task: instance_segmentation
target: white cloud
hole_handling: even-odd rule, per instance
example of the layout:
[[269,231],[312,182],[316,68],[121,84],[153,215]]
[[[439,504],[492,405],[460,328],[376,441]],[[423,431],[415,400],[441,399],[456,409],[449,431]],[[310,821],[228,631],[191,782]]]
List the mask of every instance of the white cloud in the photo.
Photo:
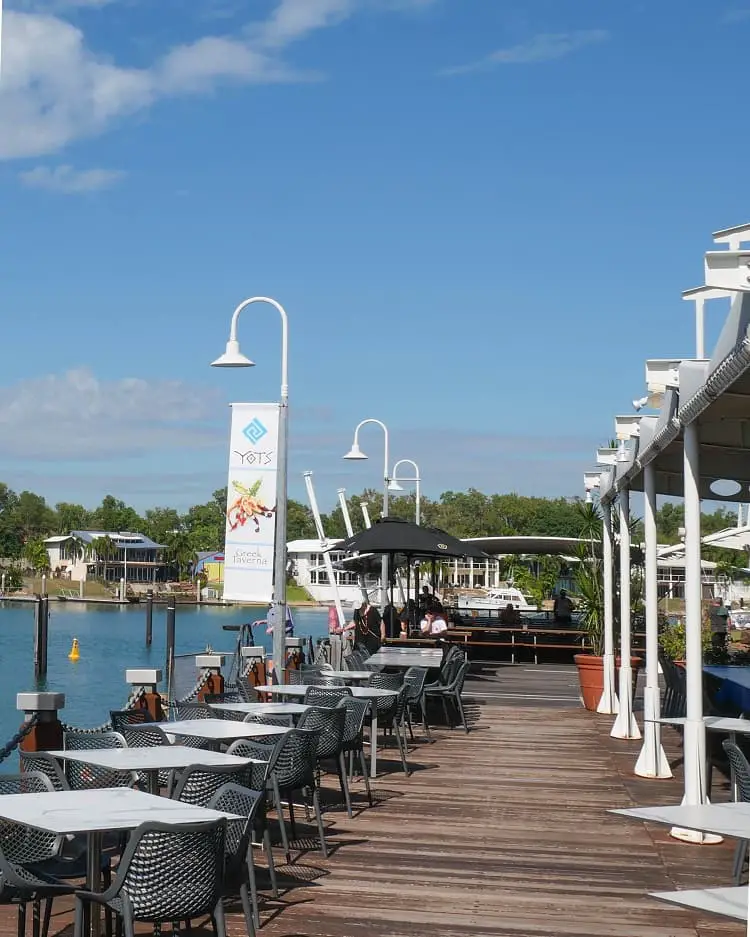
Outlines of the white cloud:
[[165,97],[210,92],[223,82],[268,83],[315,80],[320,76],[288,65],[281,57],[284,48],[316,30],[336,25],[361,10],[415,9],[430,4],[435,0],[278,0],[268,18],[245,29],[239,36],[203,36],[192,42],[175,46],[145,67],[130,67],[90,48],[82,29],[63,18],[60,8],[104,6],[108,0],[22,0],[23,8],[6,12],[3,41],[3,70],[0,85],[0,159],[30,158],[54,154],[76,140],[101,133],[114,122],[149,107]]
[[77,170],[69,165],[61,165],[53,168],[44,166],[37,167],[19,174],[19,178],[26,187],[37,188],[67,194],[77,194],[98,191],[111,187],[119,182],[125,175],[123,171],[98,168],[83,170]]
[[78,461],[138,456],[177,447],[186,451],[222,446],[226,435],[225,408],[215,391],[179,381],[151,381],[135,378],[100,380],[87,368],[22,381],[3,389],[3,406],[0,410],[0,454],[4,459],[47,461]]
[[609,33],[605,30],[594,29],[557,33],[538,34],[526,42],[510,47],[499,49],[474,62],[444,69],[441,74],[452,75],[491,70],[500,65],[519,64],[533,64],[557,60],[579,51],[589,46],[601,43],[609,39]]

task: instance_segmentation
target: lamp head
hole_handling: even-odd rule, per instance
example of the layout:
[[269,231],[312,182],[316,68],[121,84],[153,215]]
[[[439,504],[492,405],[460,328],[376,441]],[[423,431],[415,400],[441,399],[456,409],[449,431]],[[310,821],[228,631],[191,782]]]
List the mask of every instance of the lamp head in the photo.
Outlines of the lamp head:
[[362,452],[357,442],[355,442],[349,452],[342,457],[346,460],[365,460],[368,458],[367,455]]
[[234,368],[241,367],[252,367],[255,363],[240,352],[239,342],[231,338],[227,343],[225,352],[218,358],[211,363],[211,367],[230,367]]
[[593,498],[590,490],[587,489],[585,493],[585,503],[588,504],[592,504],[593,502]]
[[641,398],[632,401],[633,406],[636,411],[639,411],[643,408],[649,404],[649,397],[648,395]]
[[389,482],[388,487],[388,491],[404,491],[403,487],[399,484],[398,480],[394,478]]

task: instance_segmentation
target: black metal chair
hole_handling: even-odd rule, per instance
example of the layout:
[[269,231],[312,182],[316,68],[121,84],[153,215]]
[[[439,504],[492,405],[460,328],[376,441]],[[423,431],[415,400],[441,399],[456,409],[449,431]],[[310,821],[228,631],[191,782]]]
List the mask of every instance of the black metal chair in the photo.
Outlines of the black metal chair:
[[464,711],[461,696],[465,679],[470,667],[470,662],[466,660],[461,661],[457,659],[449,665],[452,669],[448,671],[449,678],[444,685],[436,684],[425,686],[424,693],[427,698],[440,698],[448,725],[453,727],[448,708],[448,701],[453,702],[461,719],[461,723],[468,735],[469,730]]
[[[139,780],[137,773],[129,771],[118,771],[75,760],[69,759],[65,761],[65,772],[70,788],[76,790],[134,786]],[[122,749],[127,747],[126,740],[120,732],[110,732],[90,733],[75,731],[67,731],[64,735],[64,749],[74,751],[98,749]]]
[[120,862],[114,882],[102,892],[77,891],[75,908],[75,937],[84,937],[84,909],[94,903],[102,905],[122,918],[125,937],[135,937],[134,924],[138,922],[160,924],[211,916],[218,937],[226,937],[223,903],[224,890],[223,879],[225,859],[226,821],[222,819],[215,822],[175,826],[163,823],[145,823],[133,832]]
[[346,710],[346,717],[344,729],[342,749],[344,757],[348,756],[349,766],[349,775],[353,776],[354,761],[358,759],[367,793],[369,804],[373,807],[373,802],[364,749],[364,722],[370,710],[370,705],[368,701],[355,699],[350,696],[342,696],[337,705]]
[[225,848],[224,889],[226,898],[239,894],[242,903],[248,934],[253,937],[255,930],[260,928],[260,919],[258,903],[258,894],[252,848],[252,840],[260,815],[265,811],[265,791],[252,790],[235,784],[226,784],[217,790],[207,806],[218,811],[246,818],[244,822],[228,821]]
[[304,702],[307,705],[329,707],[335,707],[343,697],[352,697],[351,687],[343,686],[309,686],[305,693]]
[[110,718],[113,730],[117,732],[121,732],[129,726],[150,723],[155,721],[147,709],[128,709],[119,711],[110,711]]
[[205,719],[210,719],[215,718],[214,712],[210,708],[207,703],[199,702],[189,702],[179,703],[176,704],[176,714],[178,719],[182,720]]
[[406,719],[412,742],[414,738],[411,719],[411,708],[418,708],[421,714],[423,727],[428,738],[430,738],[430,730],[427,718],[427,710],[424,690],[428,671],[426,668],[412,667],[407,669],[404,675],[404,684],[407,688],[406,697]]
[[30,752],[20,751],[20,764],[22,772],[37,772],[45,775],[50,781],[53,789],[57,791],[70,790],[70,786],[58,760],[47,752]]
[[340,785],[348,816],[352,817],[352,808],[343,749],[346,718],[346,711],[342,709],[312,706],[303,713],[298,724],[299,728],[317,732],[316,757],[318,772],[321,770],[323,763],[330,760],[335,763]]
[[[368,688],[379,689],[386,689],[395,691],[396,695],[378,698],[372,702],[377,708],[377,715],[379,727],[383,728],[384,740],[390,732],[395,734],[404,773],[408,776],[410,772],[406,756],[407,746],[405,724],[405,716],[407,697],[407,687],[404,683],[404,677],[402,673],[395,674],[379,673],[372,676]],[[372,739],[370,744],[376,744],[376,740]]]
[[211,766],[192,765],[182,770],[177,779],[170,795],[171,799],[176,800],[196,806],[205,807],[221,786],[228,783],[237,784],[243,786],[248,779],[248,772],[245,767],[237,768],[233,766]]
[[[750,803],[750,764],[740,748],[733,742],[725,740],[722,744],[728,758],[734,783],[736,787],[738,802]],[[739,840],[736,846],[733,865],[733,878],[735,886],[741,884],[743,868],[747,859],[749,845],[747,840]]]

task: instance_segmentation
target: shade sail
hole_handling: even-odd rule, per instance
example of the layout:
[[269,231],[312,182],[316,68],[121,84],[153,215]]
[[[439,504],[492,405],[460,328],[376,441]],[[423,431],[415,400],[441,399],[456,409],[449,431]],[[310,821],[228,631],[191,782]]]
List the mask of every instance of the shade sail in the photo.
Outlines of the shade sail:
[[381,518],[375,522],[373,526],[337,544],[335,550],[350,553],[402,554],[413,557],[468,557],[485,560],[489,558],[487,554],[473,544],[458,539],[437,528],[421,526],[396,518]]

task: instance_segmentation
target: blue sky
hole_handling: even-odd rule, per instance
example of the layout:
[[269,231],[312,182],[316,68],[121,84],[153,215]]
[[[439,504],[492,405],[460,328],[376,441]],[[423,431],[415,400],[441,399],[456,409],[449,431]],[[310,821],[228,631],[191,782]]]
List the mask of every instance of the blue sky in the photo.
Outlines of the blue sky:
[[[313,469],[321,507],[332,506],[339,485],[354,491],[379,482],[383,446],[372,427],[361,435],[370,463],[342,462],[358,420],[377,416],[391,427],[393,457],[419,461],[427,494],[468,487],[528,494],[579,494],[593,449],[611,435],[613,415],[643,393],[643,360],[693,354],[693,316],[679,292],[702,282],[702,253],[712,246],[710,231],[749,220],[741,160],[748,137],[737,104],[750,32],[750,4],[667,0],[626,4],[586,0],[97,0],[5,0],[0,106],[0,478],[57,499],[94,503],[110,491],[141,507],[169,503],[185,507],[225,483],[229,400],[276,398],[279,380],[279,322],[272,308],[252,307],[240,319],[240,342],[258,367],[233,373],[207,367],[223,349],[233,308],[250,294],[272,295],[288,309],[291,338],[291,494],[303,498],[302,470]],[[723,317],[709,306],[709,348]]]

